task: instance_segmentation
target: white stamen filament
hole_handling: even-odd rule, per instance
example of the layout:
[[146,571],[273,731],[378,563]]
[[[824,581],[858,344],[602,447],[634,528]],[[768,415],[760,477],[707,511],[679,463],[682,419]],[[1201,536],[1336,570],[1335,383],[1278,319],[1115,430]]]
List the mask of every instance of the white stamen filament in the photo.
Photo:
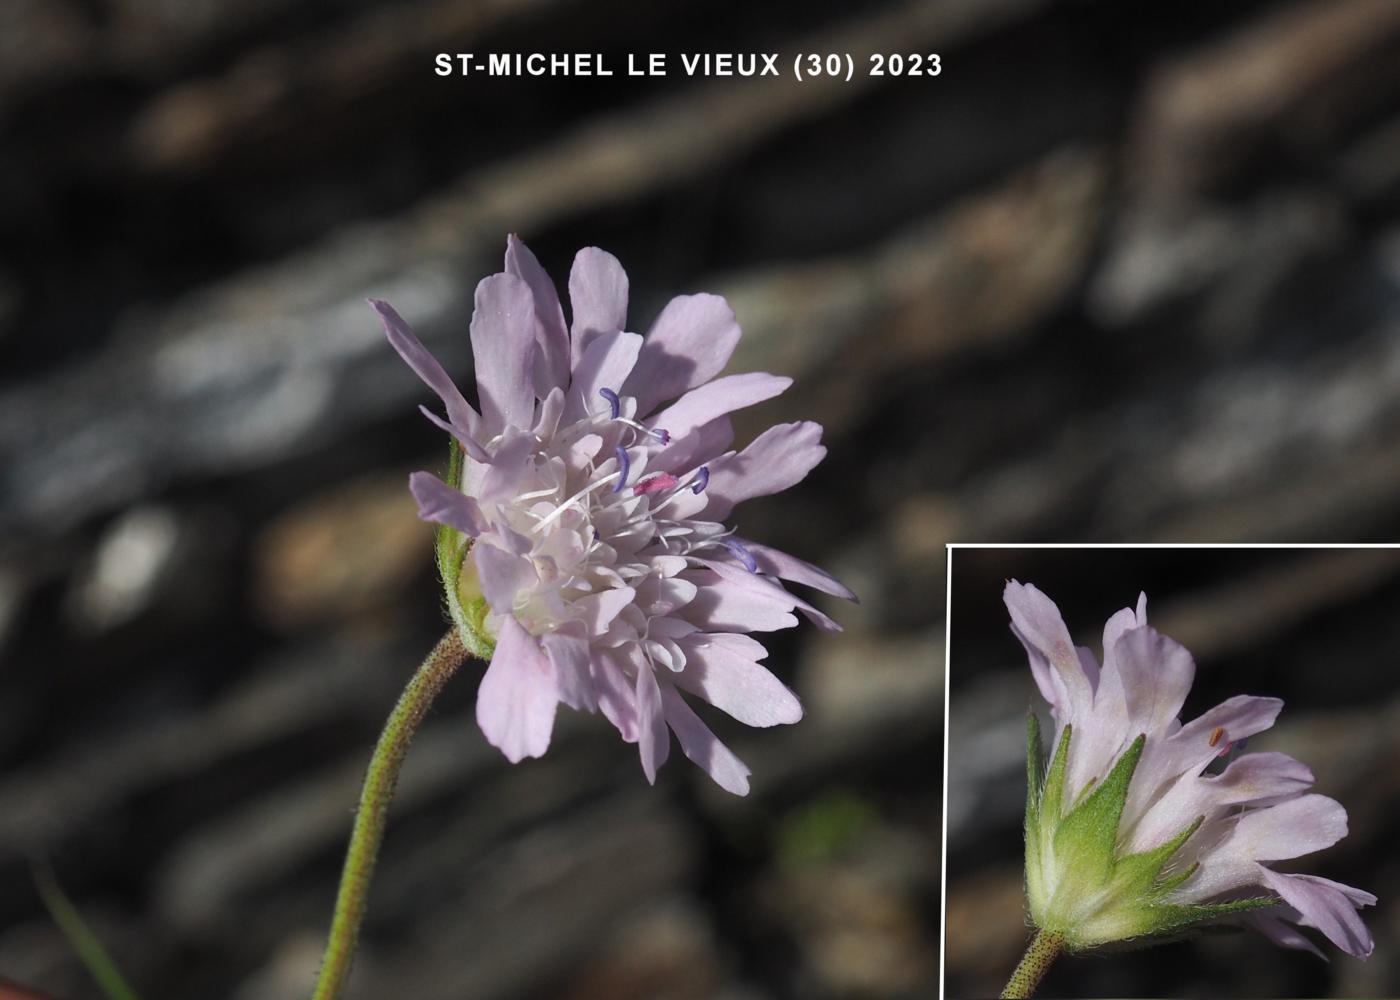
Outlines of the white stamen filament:
[[544,528],[562,515],[564,511],[581,499],[597,489],[610,483],[620,476],[620,470],[592,483],[565,501],[543,518],[531,530],[537,532]]

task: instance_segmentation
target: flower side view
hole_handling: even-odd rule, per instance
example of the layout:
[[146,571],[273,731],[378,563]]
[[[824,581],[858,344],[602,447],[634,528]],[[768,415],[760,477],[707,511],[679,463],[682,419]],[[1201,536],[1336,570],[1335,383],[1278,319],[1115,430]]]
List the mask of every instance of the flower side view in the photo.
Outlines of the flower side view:
[[397,352],[442,401],[447,417],[422,411],[457,441],[447,481],[422,471],[409,478],[421,518],[439,524],[438,557],[451,613],[467,649],[491,658],[478,692],[476,718],[486,738],[512,762],[546,753],[558,704],[605,715],[627,742],[637,743],[645,777],[654,782],[674,732],[683,752],[730,793],[746,794],[749,770],[694,713],[681,692],[700,697],[751,727],[793,723],[803,715],[798,698],[760,663],[767,650],[747,634],[792,627],[799,610],[824,630],[839,630],[831,619],[784,588],[783,579],[850,600],[855,596],[829,574],[801,560],[737,536],[725,523],[741,500],[780,492],[802,480],[824,455],[819,424],[803,422],[772,426],[741,451],[732,450],[731,412],[779,395],[792,380],[762,373],[719,376],[741,336],[733,312],[720,296],[681,295],[667,303],[645,337],[626,330],[628,278],[614,256],[592,247],[577,253],[568,282],[573,317],[568,325],[555,287],[527,246],[513,236],[507,242],[505,270],[478,283],[470,331],[480,405],[479,413],[388,303],[372,301]]
[[1266,863],[1295,858],[1332,846],[1347,834],[1347,813],[1337,801],[1308,791],[1314,776],[1304,764],[1280,752],[1237,754],[1247,739],[1271,727],[1284,703],[1273,697],[1235,696],[1184,725],[1178,716],[1194,678],[1194,660],[1186,649],[1146,624],[1146,597],[1113,615],[1104,627],[1102,667],[1087,648],[1074,646],[1056,605],[1036,587],[1010,581],[1003,592],[1013,632],[1025,647],[1033,676],[1055,723],[1052,760],[1046,767],[1035,713],[1028,720],[1028,793],[1025,824],[1027,906],[1038,935],[1005,995],[1028,995],[1058,950],[1079,951],[1123,940],[1174,935],[1208,923],[1235,922],[1252,926],[1282,946],[1324,953],[1294,925],[1315,928],[1345,952],[1364,959],[1372,952],[1373,939],[1356,911],[1377,901],[1372,894],[1316,876],[1274,871]]

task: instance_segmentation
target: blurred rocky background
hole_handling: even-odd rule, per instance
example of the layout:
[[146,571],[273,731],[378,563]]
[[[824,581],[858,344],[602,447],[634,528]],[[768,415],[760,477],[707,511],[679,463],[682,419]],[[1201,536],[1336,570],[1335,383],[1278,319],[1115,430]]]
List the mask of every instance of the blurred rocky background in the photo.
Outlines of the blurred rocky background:
[[1274,729],[1249,740],[1249,750],[1284,751],[1312,767],[1317,791],[1342,801],[1349,814],[1349,837],[1326,851],[1277,865],[1281,870],[1309,872],[1363,888],[1379,897],[1378,905],[1361,912],[1377,943],[1370,960],[1357,961],[1310,931],[1331,960],[1277,947],[1259,933],[1228,930],[1145,950],[1061,957],[1037,994],[1046,997],[1379,997],[1400,995],[1400,865],[1394,851],[1400,824],[1400,549],[1171,549],[957,549],[953,555],[948,701],[947,996],[996,996],[1030,939],[1023,908],[1022,823],[1025,809],[1025,713],[1033,707],[1049,727],[1049,710],[1037,693],[1022,648],[1010,631],[1001,593],[1007,578],[1034,583],[1057,602],[1076,642],[1100,656],[1104,621],[1146,591],[1149,622],[1193,652],[1198,672],[1181,717],[1187,721],[1237,693],[1281,697],[1286,704]]
[[[302,997],[317,961],[358,782],[373,738],[405,678],[441,629],[427,529],[413,519],[405,473],[441,464],[443,441],[413,410],[426,393],[386,346],[364,296],[390,298],[456,373],[470,370],[465,328],[474,280],[499,267],[505,233],[519,231],[560,279],[579,245],[606,246],[629,268],[639,329],[673,293],[708,289],[729,295],[747,334],[734,366],[793,374],[798,386],[744,423],[812,417],[826,424],[830,459],[796,491],[742,511],[742,530],[837,570],[864,598],[835,639],[802,628],[773,642],[771,664],[803,694],[809,718],[786,733],[720,726],[757,773],[749,800],[725,798],[679,760],[649,789],[634,758],[596,719],[566,717],[548,759],[509,768],[474,730],[470,675],[450,688],[414,750],[392,820],[354,983],[357,997],[927,997],[938,984],[945,540],[1400,538],[1400,5],[1381,0],[1133,6],[1108,0],[908,0],[888,3],[583,0],[200,0],[5,0],[0,28],[0,975],[75,1000],[95,994],[32,892],[28,859],[45,857],[146,997]],[[836,81],[438,78],[433,53],[599,51],[613,62],[648,51],[940,52],[940,78]],[[999,987],[951,963],[961,990]],[[1355,709],[1379,727],[1388,702]]]

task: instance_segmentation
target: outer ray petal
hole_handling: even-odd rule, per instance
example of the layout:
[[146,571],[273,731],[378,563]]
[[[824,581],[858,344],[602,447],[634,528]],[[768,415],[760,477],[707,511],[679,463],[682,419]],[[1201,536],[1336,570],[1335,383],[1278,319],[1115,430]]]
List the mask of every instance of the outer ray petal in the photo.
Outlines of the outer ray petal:
[[490,526],[476,502],[428,472],[415,472],[410,475],[410,492],[417,503],[419,516],[423,520],[444,524],[471,537],[477,537]]
[[748,795],[750,769],[723,744],[685,702],[679,693],[670,684],[661,688],[663,707],[667,723],[675,734],[685,755],[708,773],[720,787],[736,795]]
[[571,362],[575,370],[586,349],[597,336],[625,329],[628,298],[628,278],[618,261],[613,255],[594,247],[588,247],[579,251],[575,258],[569,280],[569,290],[573,315],[571,338]]
[[1275,872],[1261,866],[1262,883],[1300,913],[1304,925],[1316,927],[1341,949],[1358,958],[1368,958],[1374,948],[1374,940],[1357,912],[1358,907],[1375,904],[1376,896],[1320,877],[1303,874],[1288,874]]
[[740,331],[732,310],[722,297],[708,294],[677,296],[667,304],[649,329],[637,366],[625,387],[627,394],[637,398],[639,414],[647,415],[661,402],[679,396],[687,390],[703,384],[720,372],[728,362],[740,338]]
[[470,331],[484,428],[489,435],[499,434],[505,427],[527,428],[532,425],[534,408],[535,302],[531,289],[522,279],[503,273],[484,278],[477,286]]
[[[749,654],[751,650],[718,640],[715,636],[696,633],[682,643],[686,653],[686,667],[673,678],[676,685],[702,698],[746,725],[760,727],[797,723],[802,717],[802,707],[795,694]],[[759,656],[767,653],[756,642]]]
[[744,500],[781,492],[800,482],[825,456],[826,450],[820,443],[822,428],[811,421],[776,425],[764,432],[742,451],[723,456],[710,463],[710,482],[705,494],[710,498],[704,515],[711,520],[724,520],[736,505]]
[[500,627],[494,654],[478,690],[476,716],[479,725],[490,743],[500,749],[513,764],[527,757],[541,757],[548,749],[558,697],[553,668],[537,642],[510,616],[505,616]]
[[522,279],[529,287],[533,295],[536,319],[536,349],[533,376],[536,397],[544,399],[553,387],[568,386],[570,369],[570,343],[562,309],[555,286],[532,252],[515,234],[508,236],[504,265],[506,272]]

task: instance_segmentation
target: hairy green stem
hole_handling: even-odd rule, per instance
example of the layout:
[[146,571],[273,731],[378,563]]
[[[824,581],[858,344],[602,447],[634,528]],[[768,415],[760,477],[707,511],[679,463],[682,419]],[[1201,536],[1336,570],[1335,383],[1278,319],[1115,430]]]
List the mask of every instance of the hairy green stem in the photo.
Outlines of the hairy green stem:
[[402,764],[411,741],[436,696],[467,656],[457,629],[453,628],[440,640],[410,680],[388,720],[373,753],[361,794],[339,887],[330,933],[312,1000],[333,1000],[340,996],[348,980],[375,862],[384,834],[388,812]]
[[1055,933],[1037,930],[1027,949],[1001,994],[1001,1000],[1030,998],[1063,947],[1063,937]]

